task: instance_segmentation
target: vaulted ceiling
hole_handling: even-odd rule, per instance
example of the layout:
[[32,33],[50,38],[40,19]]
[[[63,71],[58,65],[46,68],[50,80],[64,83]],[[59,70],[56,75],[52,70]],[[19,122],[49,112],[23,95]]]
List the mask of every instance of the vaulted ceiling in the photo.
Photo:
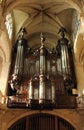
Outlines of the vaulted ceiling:
[[51,47],[51,48],[56,46],[57,40],[58,40],[60,36],[58,33],[60,28],[63,27],[67,29],[67,35],[68,39],[71,39],[73,34],[73,26],[75,13],[77,16],[81,11],[82,13],[83,5],[83,0],[46,0],[9,0],[2,0],[3,15],[5,16],[9,13],[12,12],[13,16],[14,28],[14,34],[12,34],[16,37],[21,27],[25,27],[27,32],[26,37],[28,40],[28,42],[30,47],[38,47],[40,44],[40,34],[42,31],[46,39],[46,46]]

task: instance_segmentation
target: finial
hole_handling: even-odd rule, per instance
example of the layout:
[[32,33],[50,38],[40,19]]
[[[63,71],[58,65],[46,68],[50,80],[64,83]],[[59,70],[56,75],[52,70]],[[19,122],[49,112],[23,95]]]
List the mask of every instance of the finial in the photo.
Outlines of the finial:
[[41,45],[45,45],[44,44],[45,39],[43,34],[41,32],[40,38],[41,36]]
[[24,28],[26,27],[21,27],[19,31],[19,33],[27,33],[26,29]]
[[67,30],[63,27],[60,28],[58,33],[61,33],[62,38],[64,38],[65,37],[65,33],[67,33]]
[[25,35],[27,32],[25,28],[26,27],[21,27],[18,33],[19,34],[18,38],[20,39],[24,37],[24,33]]

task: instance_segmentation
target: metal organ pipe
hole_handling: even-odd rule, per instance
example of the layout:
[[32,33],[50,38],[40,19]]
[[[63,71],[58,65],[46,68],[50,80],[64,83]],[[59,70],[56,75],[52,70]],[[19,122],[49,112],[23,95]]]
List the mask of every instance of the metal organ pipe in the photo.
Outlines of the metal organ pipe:
[[41,35],[41,41],[40,54],[40,74],[45,75],[46,73],[46,50],[44,46],[44,42],[45,40],[42,34]]
[[69,47],[68,43],[68,39],[66,38],[65,37],[65,30],[66,29],[62,28],[60,30],[62,38],[58,40],[58,46],[57,44],[58,50],[56,50],[60,52],[61,63],[62,69],[62,73],[63,75],[67,75],[70,74],[69,67],[70,69],[70,64],[69,66],[70,62],[69,64],[69,58],[68,45]]
[[18,41],[18,45],[16,58],[15,67],[15,74],[18,74],[22,75],[23,65],[23,59],[24,61],[23,56],[23,46],[21,45],[21,41]]
[[14,74],[17,74],[22,75],[23,74],[24,64],[24,55],[25,51],[24,51],[27,44],[27,40],[25,39],[24,38],[25,29],[23,27],[21,30],[21,34],[20,34],[16,44],[17,46],[17,50],[16,54],[17,52],[16,56],[15,67]]
[[45,96],[46,92],[46,88],[45,81],[45,77],[42,75],[40,75],[40,79],[39,88],[39,101],[40,105],[42,103],[44,103],[46,95]]
[[63,73],[68,74],[69,74],[69,62],[68,49],[67,45],[61,45],[61,52],[62,64]]
[[51,82],[51,87],[52,99],[52,103],[55,103],[56,99],[56,94],[55,83],[53,79]]
[[41,35],[41,42],[40,55],[40,72],[39,79],[40,79],[39,83],[40,81],[39,86],[39,102],[40,104],[43,103],[46,97],[46,84],[45,80],[46,68],[46,58],[45,60],[46,49],[44,47],[44,42],[45,40],[42,34]]
[[33,83],[31,82],[33,82],[31,78],[29,85],[29,102],[30,104],[33,98]]

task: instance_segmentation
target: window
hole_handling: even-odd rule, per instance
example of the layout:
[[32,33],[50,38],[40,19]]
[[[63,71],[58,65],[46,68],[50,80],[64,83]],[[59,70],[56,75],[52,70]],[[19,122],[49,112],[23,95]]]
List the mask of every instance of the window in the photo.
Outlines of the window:
[[13,21],[11,13],[7,15],[6,18],[6,22],[5,22],[8,33],[9,37],[9,39],[12,39],[13,29]]

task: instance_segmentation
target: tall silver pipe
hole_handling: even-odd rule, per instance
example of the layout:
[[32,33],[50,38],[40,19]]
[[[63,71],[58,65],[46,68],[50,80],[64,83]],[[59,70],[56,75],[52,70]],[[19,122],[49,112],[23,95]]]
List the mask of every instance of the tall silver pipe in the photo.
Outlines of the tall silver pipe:
[[46,91],[45,78],[43,75],[39,75],[41,76],[38,78],[40,78],[39,87],[39,103],[41,104],[45,102],[46,95]]
[[51,91],[52,95],[51,93],[52,97],[52,103],[55,103],[56,98],[56,94],[55,81],[53,80],[51,80]]
[[45,94],[46,90],[46,85],[45,81],[46,67],[46,62],[45,58],[46,54],[46,49],[44,47],[44,42],[45,40],[42,34],[41,35],[41,42],[40,55],[40,71],[39,80],[40,78],[39,85],[39,101],[40,105],[42,103],[44,103],[46,96],[46,92]]
[[29,102],[30,104],[33,98],[33,85],[32,80],[31,78],[29,85]]

